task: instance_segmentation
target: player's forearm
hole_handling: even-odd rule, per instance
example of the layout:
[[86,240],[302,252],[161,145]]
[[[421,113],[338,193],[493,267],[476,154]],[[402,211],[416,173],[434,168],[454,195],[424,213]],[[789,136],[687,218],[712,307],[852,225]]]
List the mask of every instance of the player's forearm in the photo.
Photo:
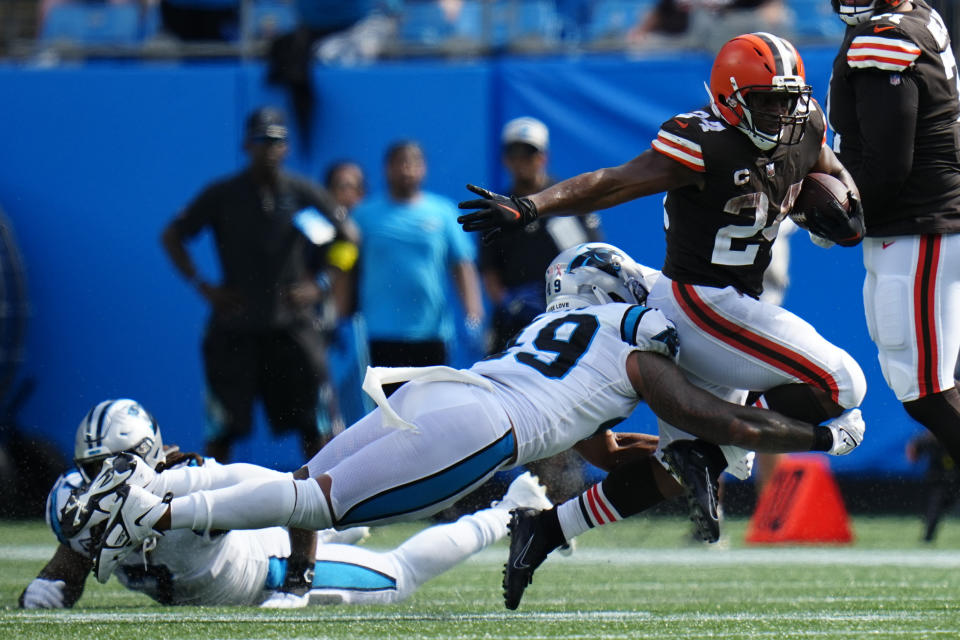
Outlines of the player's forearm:
[[531,197],[540,215],[584,214],[618,205],[640,197],[690,185],[702,184],[702,176],[658,152],[648,149],[635,158],[619,166],[601,169],[580,175],[558,183]]
[[31,609],[44,608],[71,608],[83,594],[86,578],[92,566],[91,560],[65,545],[61,544],[51,559],[21,594],[18,603],[21,608]]
[[627,369],[635,388],[658,417],[675,427],[710,442],[720,445],[735,445],[751,450],[771,453],[808,451],[813,448],[815,437],[815,425],[790,419],[775,412],[751,407],[745,407],[722,400],[688,382],[678,367],[664,357],[645,352],[632,354],[627,363]]
[[558,183],[530,197],[536,207],[539,217],[562,215],[582,215],[611,207],[631,199],[627,194],[626,185],[619,182],[613,169],[600,169],[582,174]]
[[730,424],[727,430],[731,435],[731,442],[717,444],[733,444],[749,450],[766,453],[784,453],[810,451],[815,447],[815,425],[789,418],[773,411],[748,407],[742,407],[730,416]]

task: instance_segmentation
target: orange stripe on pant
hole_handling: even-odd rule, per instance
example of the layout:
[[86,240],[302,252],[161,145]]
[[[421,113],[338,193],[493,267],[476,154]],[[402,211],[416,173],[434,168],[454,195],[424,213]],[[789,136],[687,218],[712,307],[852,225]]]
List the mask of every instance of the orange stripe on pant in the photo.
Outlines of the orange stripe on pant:
[[684,313],[703,331],[734,348],[758,359],[792,377],[826,392],[835,403],[839,404],[839,383],[830,373],[801,354],[756,333],[721,316],[703,300],[692,285],[672,282],[674,296]]

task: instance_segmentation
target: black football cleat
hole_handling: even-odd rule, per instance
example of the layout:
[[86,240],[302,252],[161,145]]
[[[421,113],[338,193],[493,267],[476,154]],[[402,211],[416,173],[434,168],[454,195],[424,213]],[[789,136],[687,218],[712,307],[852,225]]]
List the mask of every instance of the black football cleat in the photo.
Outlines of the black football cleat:
[[505,608],[512,610],[517,609],[526,587],[531,584],[534,571],[543,563],[549,553],[560,546],[555,535],[550,535],[544,521],[544,511],[531,508],[519,508],[511,511],[511,519],[508,525],[510,540],[509,556],[504,570],[503,589]]
[[718,491],[719,487],[719,477],[726,466],[726,460],[718,446],[701,440],[676,440],[663,449],[662,455],[671,472],[683,487],[688,506],[690,518],[696,529],[696,533],[701,540],[711,543],[716,542],[720,536]]

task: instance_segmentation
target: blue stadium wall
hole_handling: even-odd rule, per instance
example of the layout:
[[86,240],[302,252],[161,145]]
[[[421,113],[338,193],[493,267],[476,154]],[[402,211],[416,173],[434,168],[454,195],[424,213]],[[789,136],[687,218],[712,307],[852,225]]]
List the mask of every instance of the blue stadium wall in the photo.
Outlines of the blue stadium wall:
[[[244,161],[240,137],[243,118],[250,109],[268,103],[286,104],[285,92],[266,85],[262,63],[179,64],[127,64],[116,62],[52,68],[0,67],[2,140],[0,160],[0,204],[12,218],[25,258],[31,290],[32,314],[23,377],[34,377],[38,386],[19,416],[25,428],[52,438],[68,452],[76,423],[91,404],[106,397],[129,396],[139,399],[159,417],[167,440],[193,451],[202,447],[204,399],[199,344],[207,313],[203,302],[176,275],[160,249],[159,234],[166,223],[209,179],[238,169]],[[500,59],[471,62],[404,61],[350,69],[317,69],[318,102],[316,128],[309,145],[295,140],[289,164],[293,169],[316,177],[332,159],[355,158],[367,170],[373,191],[383,185],[382,154],[386,144],[401,137],[421,140],[429,158],[428,188],[457,200],[468,194],[462,187],[469,181],[501,188],[505,179],[498,161],[498,128],[508,118],[531,113],[550,125],[552,140],[551,171],[559,177],[625,161],[646,149],[662,120],[705,104],[710,58],[704,54],[637,57],[608,56],[548,59]],[[861,362],[870,385],[863,411],[869,426],[865,444],[855,455],[830,461],[837,472],[876,475],[909,471],[903,452],[905,441],[917,430],[884,384],[863,320],[860,292],[863,274],[860,249],[818,249],[799,233],[793,237],[792,285],[784,303]],[[607,237],[650,265],[660,266],[664,255],[661,198],[657,195],[608,211],[603,217]],[[236,458],[292,469],[301,462],[295,439],[270,440],[261,419],[254,437],[237,448]],[[833,53],[826,48],[803,51],[815,93],[822,101]],[[217,273],[209,239],[200,241],[195,251],[205,274]],[[653,430],[650,415],[643,409],[626,425],[629,429]],[[469,364],[471,353],[460,347],[457,365]]]

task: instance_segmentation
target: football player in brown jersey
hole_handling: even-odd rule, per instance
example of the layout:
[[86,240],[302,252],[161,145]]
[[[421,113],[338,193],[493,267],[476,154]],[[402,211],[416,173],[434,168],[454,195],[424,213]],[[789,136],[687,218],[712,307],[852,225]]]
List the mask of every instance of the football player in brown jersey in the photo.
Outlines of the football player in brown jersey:
[[835,131],[834,148],[861,188],[866,226],[863,254],[865,268],[864,307],[870,335],[877,347],[884,378],[909,415],[934,433],[956,462],[960,462],[960,398],[953,380],[960,342],[960,113],[957,67],[947,29],[941,17],[924,0],[833,0],[834,10],[849,25],[834,64],[829,96],[829,121]]
[[[702,108],[675,116],[663,124],[650,149],[622,165],[581,174],[525,198],[507,198],[473,186],[469,187],[482,198],[461,203],[460,208],[475,210],[458,218],[465,230],[495,233],[502,228],[525,224],[539,216],[579,214],[603,209],[643,196],[666,191],[667,253],[662,276],[649,292],[648,305],[659,308],[676,325],[682,344],[678,362],[692,382],[727,400],[743,403],[749,391],[762,392],[761,404],[795,418],[820,423],[860,404],[867,388],[861,368],[846,352],[827,341],[810,325],[787,310],[758,300],[780,222],[788,215],[805,176],[812,171],[831,174],[849,186],[854,218],[859,212],[859,195],[854,181],[825,142],[825,118],[806,85],[802,60],[791,42],[766,32],[733,37],[717,54],[710,77],[710,102]],[[753,454],[742,449],[690,442],[691,436],[661,422],[659,455],[670,465],[687,490],[692,516],[704,540],[717,540],[716,479],[723,470],[743,479],[750,474]]]

